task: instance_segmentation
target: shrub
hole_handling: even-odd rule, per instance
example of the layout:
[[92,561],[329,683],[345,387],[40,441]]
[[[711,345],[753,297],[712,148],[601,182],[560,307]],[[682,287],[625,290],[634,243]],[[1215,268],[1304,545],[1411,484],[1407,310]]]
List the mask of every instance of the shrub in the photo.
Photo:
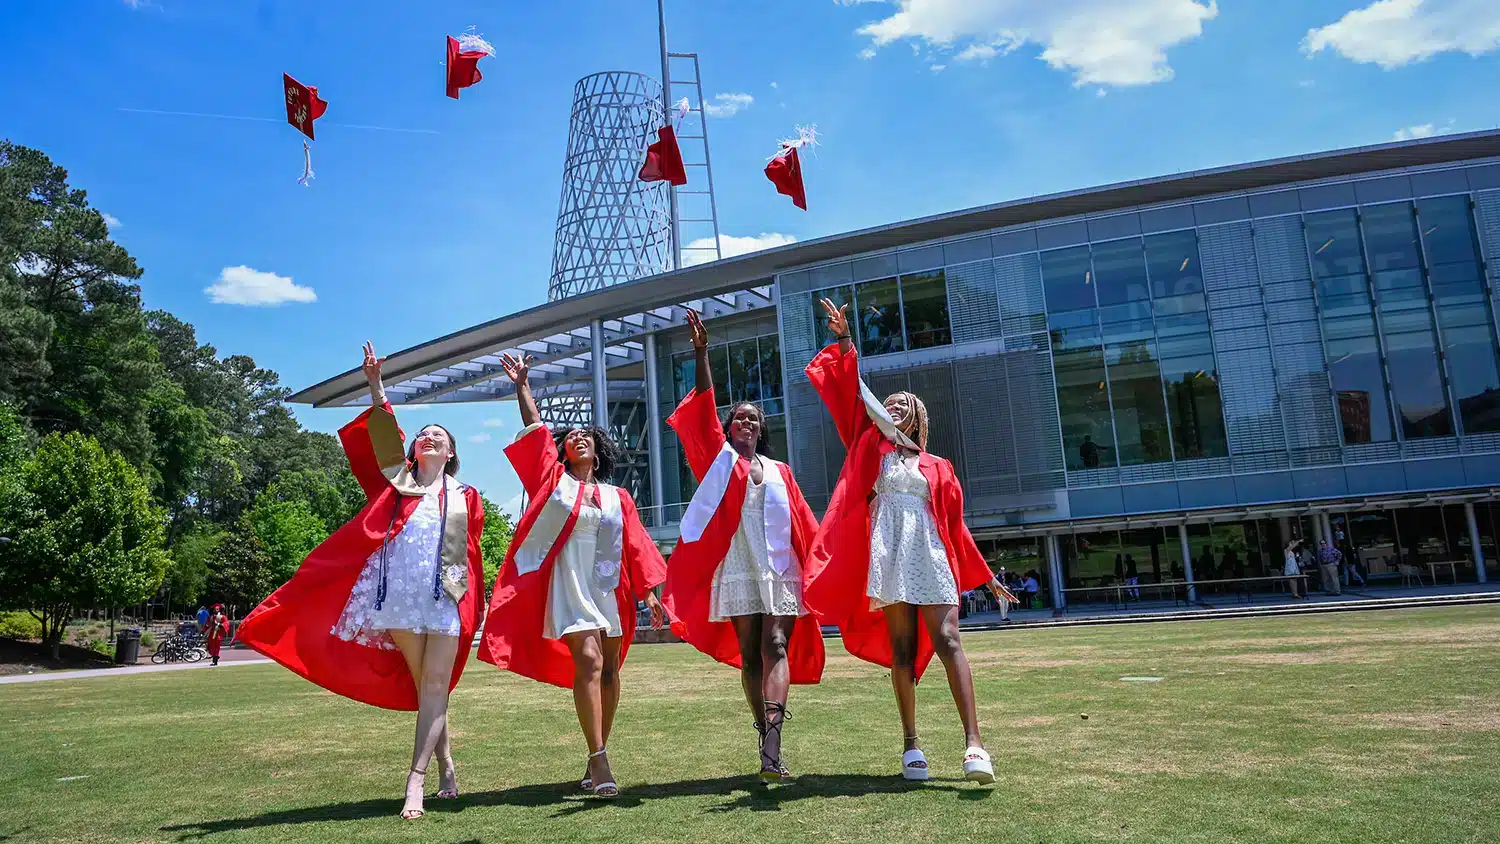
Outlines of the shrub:
[[140,647],[143,649],[154,649],[156,645],[156,638],[150,631],[142,631],[140,638]]
[[22,640],[35,640],[42,638],[42,626],[40,621],[29,612],[25,611],[0,613],[0,638],[10,638]]
[[107,639],[101,638],[93,638],[88,643],[88,648],[93,651],[102,655],[108,656],[112,656],[114,652],[113,645]]

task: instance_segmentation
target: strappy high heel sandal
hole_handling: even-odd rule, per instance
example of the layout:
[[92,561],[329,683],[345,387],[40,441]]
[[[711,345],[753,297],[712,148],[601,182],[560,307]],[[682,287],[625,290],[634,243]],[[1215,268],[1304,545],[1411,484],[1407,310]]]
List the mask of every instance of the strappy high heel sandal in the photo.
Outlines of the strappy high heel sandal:
[[[925,781],[929,779],[929,769],[927,760],[923,751],[917,748],[905,751],[902,757],[902,775],[904,779],[911,781]],[[917,740],[917,736],[907,736],[906,740],[913,743]]]
[[[409,809],[404,806],[399,815],[406,820],[412,820],[422,817],[426,812],[422,809]],[[425,779],[426,769],[418,770],[412,767],[409,772],[407,791],[409,795],[409,790],[410,775],[418,775]]]
[[[771,701],[765,702],[766,716],[765,722],[759,724],[761,735],[761,767],[760,778],[767,783],[778,783],[791,777],[791,773],[782,762],[779,752],[782,726],[790,716],[784,704]],[[765,749],[765,740],[774,731],[778,740],[778,754],[774,757],[768,755]],[[781,716],[773,722],[772,717],[776,715]]]
[[[449,800],[456,799],[461,795],[456,784],[456,770],[453,771],[455,785],[451,788],[441,788],[433,795],[432,799]],[[450,760],[450,769],[453,769],[453,764]]]
[[[612,780],[596,784],[592,784],[592,778],[590,778],[593,794],[597,797],[604,799],[613,799],[619,796],[619,790],[616,782]],[[598,752],[589,754],[589,759],[606,756],[606,748],[601,748]]]

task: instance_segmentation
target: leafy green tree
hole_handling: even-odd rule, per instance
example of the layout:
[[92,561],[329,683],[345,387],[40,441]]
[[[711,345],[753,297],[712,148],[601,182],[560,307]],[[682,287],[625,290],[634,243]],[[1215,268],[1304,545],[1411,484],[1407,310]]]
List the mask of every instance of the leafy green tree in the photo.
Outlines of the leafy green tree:
[[271,566],[270,557],[249,519],[245,518],[239,521],[226,539],[219,544],[210,558],[208,580],[205,594],[210,600],[221,601],[232,609],[231,615],[240,615],[252,608],[273,590],[269,573]]
[[498,507],[486,498],[482,498],[485,515],[485,521],[480,543],[485,575],[485,593],[492,591],[500,567],[507,553],[514,534],[514,525],[509,515],[501,512]]
[[265,550],[267,558],[263,584],[267,594],[289,580],[310,552],[330,535],[322,521],[306,500],[280,500],[274,485],[259,497],[247,513],[246,517]]
[[[19,468],[18,500],[6,520],[17,530],[0,554],[0,593],[10,608],[31,610],[43,624],[44,639],[56,659],[65,625],[78,608],[131,605],[154,595],[167,569],[168,557],[163,548],[165,515],[154,503],[143,477],[118,454],[106,450],[95,440],[77,432],[49,435]],[[15,509],[21,510],[24,521],[15,524]]]
[[366,503],[366,496],[350,471],[344,471],[334,474],[314,468],[285,471],[262,496],[271,495],[282,501],[304,501],[322,521],[327,534],[331,534],[357,515]]
[[171,549],[170,554],[172,562],[163,584],[174,604],[192,605],[202,597],[208,582],[210,563],[222,544],[229,536],[229,532],[210,522],[202,522],[178,536]]

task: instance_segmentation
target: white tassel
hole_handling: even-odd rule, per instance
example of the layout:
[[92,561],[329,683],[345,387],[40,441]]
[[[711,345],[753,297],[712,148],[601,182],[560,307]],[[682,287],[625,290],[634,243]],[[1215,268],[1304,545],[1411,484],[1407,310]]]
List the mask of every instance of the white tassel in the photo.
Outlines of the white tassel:
[[683,120],[690,113],[691,109],[690,103],[688,97],[684,97],[675,104],[676,114],[677,121]]
[[475,32],[475,27],[471,26],[467,32],[457,37],[461,50],[465,52],[482,52],[489,56],[494,56],[496,51],[492,44],[485,40]]
[[798,125],[795,130],[798,137],[791,139],[784,139],[779,142],[779,150],[767,160],[772,160],[785,154],[787,150],[803,147],[816,148],[820,143],[816,125],[804,126]]
[[310,157],[310,145],[304,140],[304,174],[297,180],[299,184],[305,187],[310,187],[310,181],[314,179],[315,175],[311,166]]

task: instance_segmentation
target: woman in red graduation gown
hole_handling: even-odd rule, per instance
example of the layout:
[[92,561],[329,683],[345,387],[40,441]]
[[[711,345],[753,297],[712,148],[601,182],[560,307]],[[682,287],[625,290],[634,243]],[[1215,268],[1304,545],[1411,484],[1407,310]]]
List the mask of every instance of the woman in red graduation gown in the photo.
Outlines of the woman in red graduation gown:
[[959,593],[987,584],[999,600],[1016,600],[993,576],[964,523],[962,490],[950,463],[925,451],[928,427],[925,405],[912,393],[895,393],[880,404],[861,380],[844,307],[822,302],[837,343],[820,352],[805,370],[832,415],[849,453],[812,549],[806,599],[810,608],[840,628],[846,648],[857,657],[890,668],[905,740],[901,771],[906,779],[927,780],[928,766],[917,737],[915,684],[935,653],[942,661],[963,726],[967,748],[963,765],[967,779],[994,782],[993,766],[981,740],[970,669],[959,638]]
[[824,664],[823,640],[816,617],[807,612],[803,602],[805,563],[818,525],[787,465],[772,459],[764,411],[752,401],[732,406],[727,424],[719,421],[707,354],[708,334],[697,313],[688,311],[696,357],[696,386],[667,421],[676,432],[699,486],[682,519],[680,540],[670,560],[663,596],[676,632],[698,649],[724,663],[740,668],[743,687],[760,739],[761,777],[771,782],[790,776],[781,759],[781,735],[790,683],[818,684]]
[[572,690],[575,706],[589,751],[587,775],[581,786],[607,799],[619,795],[605,750],[620,697],[619,672],[634,632],[637,596],[651,609],[653,626],[660,627],[666,614],[651,590],[665,578],[666,564],[644,528],[629,493],[605,482],[612,472],[617,449],[605,431],[594,427],[568,429],[556,437],[544,426],[528,385],[529,361],[505,355],[501,363],[515,384],[524,428],[506,452],[529,499],[498,576],[478,657],[506,670]]
[[223,612],[223,604],[214,604],[212,608],[212,614],[204,626],[204,640],[207,651],[212,660],[211,665],[217,666],[219,662],[223,643],[230,631],[229,619]]
[[410,819],[422,816],[425,771],[435,753],[440,765],[440,798],[458,797],[446,715],[450,691],[459,681],[481,618],[483,506],[477,490],[457,482],[458,459],[451,434],[439,425],[424,426],[407,449],[381,382],[381,363],[367,343],[363,366],[374,405],[338,432],[352,469],[369,500],[359,514],[311,553],[293,577],[247,616],[236,638],[304,677],[343,696],[384,708],[418,711],[415,746],[401,816]]

